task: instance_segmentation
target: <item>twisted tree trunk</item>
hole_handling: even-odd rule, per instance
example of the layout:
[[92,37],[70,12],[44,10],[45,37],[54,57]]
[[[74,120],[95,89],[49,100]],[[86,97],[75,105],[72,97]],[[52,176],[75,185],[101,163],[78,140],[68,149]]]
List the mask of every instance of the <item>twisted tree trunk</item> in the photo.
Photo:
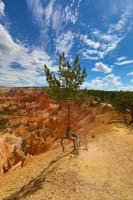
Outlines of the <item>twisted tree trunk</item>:
[[73,146],[73,151],[71,151],[77,154],[78,154],[79,146],[80,142],[79,138],[77,134],[71,131],[71,107],[69,103],[67,107],[68,122],[65,136],[61,139],[61,144],[63,148],[63,152],[65,148],[64,149],[63,141],[66,139],[70,140],[73,142],[74,148]]

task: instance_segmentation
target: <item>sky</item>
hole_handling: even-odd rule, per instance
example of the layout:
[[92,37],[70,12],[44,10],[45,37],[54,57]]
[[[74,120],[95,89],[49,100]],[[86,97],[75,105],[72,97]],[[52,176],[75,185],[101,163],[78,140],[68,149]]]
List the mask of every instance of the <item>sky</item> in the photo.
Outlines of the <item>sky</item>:
[[83,87],[90,89],[111,90],[128,90],[133,91],[133,0],[52,0],[0,0],[0,86],[46,86],[47,84],[43,69],[44,63],[54,72],[56,72],[58,65],[58,61],[59,55],[63,52],[65,52],[68,61],[72,62],[77,53],[79,56],[79,62],[81,66],[86,68],[87,74]]

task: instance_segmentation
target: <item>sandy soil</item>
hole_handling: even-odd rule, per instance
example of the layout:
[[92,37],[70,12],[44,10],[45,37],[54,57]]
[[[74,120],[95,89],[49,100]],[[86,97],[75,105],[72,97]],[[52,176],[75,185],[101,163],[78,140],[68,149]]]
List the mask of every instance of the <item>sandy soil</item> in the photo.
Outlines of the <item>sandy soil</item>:
[[13,169],[0,178],[0,200],[16,200],[20,199],[25,200],[74,200],[133,200],[133,131],[123,125],[118,124],[116,125],[108,125],[108,129],[103,127],[95,130],[95,138],[88,137],[88,151],[84,149],[84,142],[82,142],[79,156],[70,154],[70,146],[68,145],[65,153],[63,154],[59,145],[59,143],[55,143],[51,150],[44,154],[38,156],[30,157],[27,162],[27,165],[22,168]]

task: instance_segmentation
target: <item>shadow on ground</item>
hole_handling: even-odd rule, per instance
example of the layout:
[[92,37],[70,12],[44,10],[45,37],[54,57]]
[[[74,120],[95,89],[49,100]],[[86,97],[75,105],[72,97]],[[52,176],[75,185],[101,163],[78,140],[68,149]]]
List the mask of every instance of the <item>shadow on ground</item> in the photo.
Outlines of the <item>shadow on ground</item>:
[[26,197],[27,195],[35,193],[38,189],[41,189],[42,183],[44,183],[48,175],[55,170],[57,166],[56,165],[61,159],[69,155],[71,153],[68,153],[62,156],[58,157],[50,162],[48,166],[44,169],[43,170],[37,177],[28,182],[28,184],[24,186],[18,191],[12,194],[7,198],[2,199],[4,200],[18,200]]

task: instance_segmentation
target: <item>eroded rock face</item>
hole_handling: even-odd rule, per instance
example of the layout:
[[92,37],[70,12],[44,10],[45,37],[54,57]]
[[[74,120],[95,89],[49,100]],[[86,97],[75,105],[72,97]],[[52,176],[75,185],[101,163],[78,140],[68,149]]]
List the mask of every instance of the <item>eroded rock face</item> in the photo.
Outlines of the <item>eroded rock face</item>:
[[14,165],[21,161],[22,161],[22,163],[24,162],[25,158],[25,156],[22,150],[21,151],[22,147],[22,139],[9,134],[6,134],[0,137],[0,174],[2,174],[6,172]]

